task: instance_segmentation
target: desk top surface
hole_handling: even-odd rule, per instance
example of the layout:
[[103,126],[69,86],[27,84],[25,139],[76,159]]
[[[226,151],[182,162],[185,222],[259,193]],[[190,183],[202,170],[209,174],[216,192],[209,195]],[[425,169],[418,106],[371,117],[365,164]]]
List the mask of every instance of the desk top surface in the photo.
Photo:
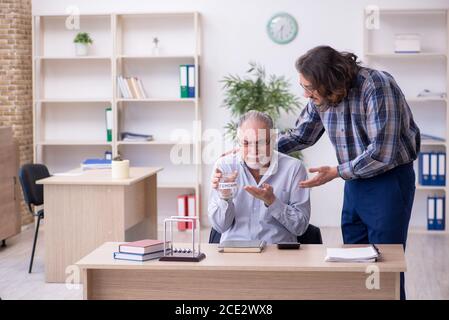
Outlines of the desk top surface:
[[138,182],[146,178],[155,174],[163,169],[162,167],[130,167],[130,177],[126,179],[112,179],[111,169],[87,170],[83,171],[79,168],[64,173],[51,176],[51,177],[39,180],[35,183],[46,185],[130,185]]
[[[406,272],[406,264],[404,252],[402,245],[378,245],[381,255],[380,261],[373,263],[345,263],[325,262],[326,246],[322,245],[301,245],[300,250],[280,250],[274,245],[268,245],[262,253],[219,253],[217,244],[201,244],[201,251],[206,254],[206,258],[199,262],[179,262],[151,260],[144,262],[117,260],[113,259],[113,252],[118,251],[119,242],[107,242],[77,262],[81,268],[96,269],[112,269],[185,270],[225,270],[266,271],[305,271],[346,272],[365,272],[368,265],[376,265],[381,272]],[[188,243],[179,246],[189,247]]]

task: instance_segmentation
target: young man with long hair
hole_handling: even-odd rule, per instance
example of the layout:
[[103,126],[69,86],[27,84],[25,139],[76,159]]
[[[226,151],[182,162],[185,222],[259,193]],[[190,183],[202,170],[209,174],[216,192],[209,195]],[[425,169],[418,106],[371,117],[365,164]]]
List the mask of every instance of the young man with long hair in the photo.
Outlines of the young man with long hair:
[[[278,142],[278,151],[285,153],[304,149],[315,144],[326,130],[335,149],[339,165],[334,167],[326,166],[309,169],[315,176],[300,183],[302,188],[310,188],[322,185],[336,178],[345,179],[343,211],[341,225],[344,243],[349,244],[402,244],[405,248],[409,223],[415,191],[415,175],[412,162],[416,159],[420,149],[420,132],[413,118],[411,111],[401,90],[393,77],[389,73],[361,66],[356,55],[346,52],[339,52],[328,46],[322,46],[312,49],[298,59],[295,66],[299,74],[299,82],[304,91],[304,95],[309,101],[296,123],[296,128],[280,138]],[[401,273],[401,299],[405,299],[404,277]]]

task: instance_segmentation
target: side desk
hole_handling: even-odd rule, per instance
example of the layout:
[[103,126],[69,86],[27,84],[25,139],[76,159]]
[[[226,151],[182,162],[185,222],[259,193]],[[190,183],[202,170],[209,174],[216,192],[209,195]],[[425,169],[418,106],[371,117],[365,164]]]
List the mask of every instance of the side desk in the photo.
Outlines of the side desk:
[[157,173],[163,168],[151,167],[136,167],[130,169],[130,177],[126,179],[112,179],[110,170],[94,170],[82,172],[78,169],[69,172],[65,175],[53,176],[36,182],[44,185],[44,204],[45,216],[44,220],[45,232],[45,276],[46,282],[65,282],[67,275],[65,269],[102,244],[107,241],[132,241],[145,238],[157,238]]

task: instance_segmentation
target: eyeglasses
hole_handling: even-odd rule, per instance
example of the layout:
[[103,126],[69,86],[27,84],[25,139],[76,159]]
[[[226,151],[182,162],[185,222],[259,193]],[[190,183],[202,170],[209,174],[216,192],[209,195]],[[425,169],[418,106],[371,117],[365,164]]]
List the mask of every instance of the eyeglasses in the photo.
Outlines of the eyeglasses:
[[250,142],[245,140],[243,141],[239,141],[239,145],[242,147],[247,148],[250,146],[254,146],[257,148],[263,148],[269,145],[270,145],[270,140],[265,140],[266,139],[257,141],[253,142]]
[[301,82],[299,83],[300,85],[308,94],[313,95],[313,92],[316,90],[314,89],[310,86],[307,86],[303,85]]

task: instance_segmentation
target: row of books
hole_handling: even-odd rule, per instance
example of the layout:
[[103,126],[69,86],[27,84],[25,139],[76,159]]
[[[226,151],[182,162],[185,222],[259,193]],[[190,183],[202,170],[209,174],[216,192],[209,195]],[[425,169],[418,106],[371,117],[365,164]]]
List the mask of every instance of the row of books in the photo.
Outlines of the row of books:
[[[180,216],[196,216],[196,200],[195,195],[189,194],[187,195],[179,195],[177,198],[177,208],[178,212],[177,215]],[[192,222],[178,222],[178,230],[183,231],[188,229],[192,229]]]
[[183,98],[194,98],[196,90],[195,89],[195,65],[180,65],[180,97]]
[[[148,97],[144,89],[143,83],[139,78],[135,77],[129,77],[117,76],[117,83],[120,93],[121,97],[127,99],[145,99]],[[180,98],[194,98],[196,95],[196,71],[195,65],[189,64],[179,65],[180,75]]]
[[446,176],[446,153],[442,152],[421,152],[419,156],[419,171],[418,169],[419,177],[419,183],[422,185],[445,186]]
[[146,99],[147,95],[145,91],[141,80],[136,77],[128,77],[118,76],[118,87],[122,98],[129,99]]
[[427,215],[428,219],[427,220],[428,230],[445,230],[445,197],[437,196],[428,196],[427,199]]
[[[159,240],[146,239],[122,244],[118,246],[118,252],[114,252],[113,255],[114,259],[120,260],[139,261],[145,261],[153,259],[158,259],[164,255],[164,242]],[[166,245],[168,251],[169,243],[168,241]]]

